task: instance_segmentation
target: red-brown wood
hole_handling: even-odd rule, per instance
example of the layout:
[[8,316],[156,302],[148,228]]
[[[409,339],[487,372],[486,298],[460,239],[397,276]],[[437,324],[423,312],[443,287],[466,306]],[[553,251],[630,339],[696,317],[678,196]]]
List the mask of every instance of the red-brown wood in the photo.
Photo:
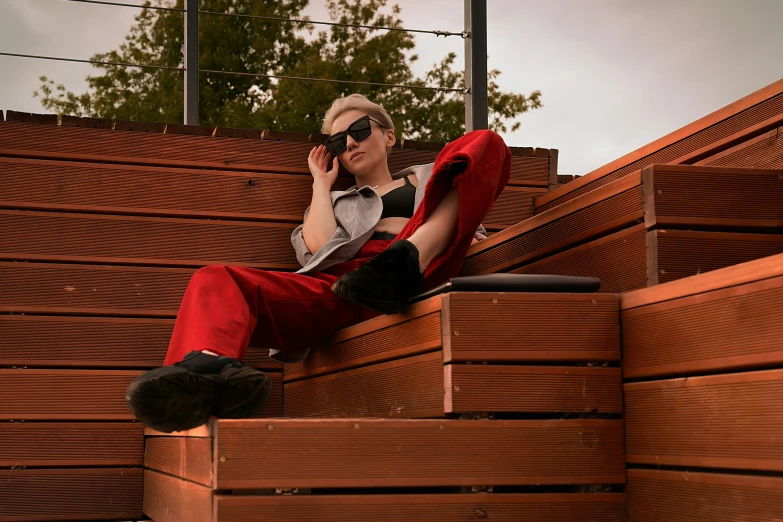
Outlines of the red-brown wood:
[[213,522],[212,490],[204,486],[151,470],[144,470],[143,481],[144,496],[143,501],[143,513],[156,522]]
[[146,437],[144,452],[144,467],[204,485],[211,488],[212,484],[212,442],[211,438],[187,437]]

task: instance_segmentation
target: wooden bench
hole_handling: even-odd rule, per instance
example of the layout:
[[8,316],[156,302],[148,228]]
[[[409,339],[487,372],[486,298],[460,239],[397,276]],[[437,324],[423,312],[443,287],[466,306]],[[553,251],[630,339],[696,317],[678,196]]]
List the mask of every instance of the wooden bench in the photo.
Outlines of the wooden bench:
[[629,504],[631,520],[663,522],[687,520],[773,520],[779,516],[783,492],[783,455],[780,441],[783,413],[780,398],[783,393],[783,321],[783,255],[777,255],[654,287],[621,295],[625,387],[626,440]]
[[655,165],[625,177],[507,229],[471,248],[461,271],[465,276],[504,271],[516,273],[542,273],[599,277],[602,281],[602,291],[621,292],[649,286],[783,252],[783,170],[744,169],[674,165]]
[[[753,140],[783,125],[783,78],[733,103],[599,168],[541,197],[536,200],[536,214],[541,213],[653,164],[694,164],[727,150]],[[739,157],[737,162],[725,162],[724,166],[756,166]]]

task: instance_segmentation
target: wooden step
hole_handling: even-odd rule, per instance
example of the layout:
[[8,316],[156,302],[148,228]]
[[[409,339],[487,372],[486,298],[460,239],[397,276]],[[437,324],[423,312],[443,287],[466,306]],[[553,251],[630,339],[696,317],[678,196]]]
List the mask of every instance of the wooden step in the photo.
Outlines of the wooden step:
[[783,311],[783,253],[655,287],[624,294],[621,298],[621,314],[623,342],[623,372],[626,379],[646,379],[664,376],[676,376],[742,370],[783,365],[783,323],[780,319]]
[[540,213],[653,164],[682,164],[693,163],[781,126],[783,122],[783,80],[780,80],[727,106],[579,178],[538,199],[536,203],[536,212]]
[[689,231],[685,230],[646,230],[645,225],[641,224],[612,234],[511,271],[515,273],[549,274],[597,277],[601,279],[601,292],[624,292],[668,282],[783,252],[783,235]]
[[783,447],[780,443],[780,434],[783,429],[783,405],[780,400],[783,389],[783,369],[770,370],[624,384],[627,462],[635,464],[645,464],[769,471],[783,472]]
[[13,469],[3,474],[3,485],[0,489],[0,521],[110,520],[137,520],[142,517],[143,473],[142,468],[124,468],[66,469]]
[[[0,156],[56,160],[82,161],[183,168],[199,168],[264,172],[290,173],[308,175],[307,158],[310,151],[316,144],[311,142],[279,141],[261,139],[261,132],[248,131],[256,139],[244,139],[149,132],[139,132],[51,125],[40,125],[15,121],[0,123]],[[512,147],[511,185],[548,188],[550,184],[556,184],[557,154],[556,149],[541,149]],[[436,147],[422,146],[408,140],[392,150],[389,159],[390,172],[396,172],[412,165],[426,164],[434,162],[443,143]]]
[[772,521],[780,518],[780,507],[783,503],[783,478],[779,477],[655,470],[629,469],[627,490],[630,519],[636,522],[725,522],[745,520],[750,521]]
[[473,275],[505,271],[546,259],[563,251],[640,223],[650,230],[683,228],[694,230],[729,231],[783,231],[783,170],[770,170],[664,165],[655,165],[616,181],[511,227],[472,247],[462,267],[462,275]]
[[[453,292],[415,304],[404,314],[376,318],[339,332],[329,346],[313,351],[305,361],[285,366],[285,415],[299,417],[442,417],[448,414],[475,412],[588,412],[621,413],[620,368],[600,367],[600,362],[619,361],[619,333],[617,319],[617,296],[604,294],[565,294]],[[575,363],[599,362],[597,367],[576,367]]]
[[0,210],[0,226],[5,231],[0,240],[0,260],[41,261],[201,267],[214,264],[237,265],[274,270],[295,270],[300,268],[290,241],[294,224],[164,218],[28,211]]
[[[174,319],[87,317],[31,315],[0,315],[0,366],[15,366],[33,368],[93,368],[118,369],[123,368],[150,369],[161,365],[165,357],[174,324]],[[250,348],[243,360],[245,364],[264,370],[282,371],[282,365],[268,357],[268,350]]]
[[783,169],[783,126],[777,128],[741,143],[695,163],[695,165],[714,166],[728,166],[767,169]]
[[[134,420],[132,413],[125,401],[125,390],[129,383],[143,372],[130,370],[14,369],[0,369],[0,403],[3,407],[0,411],[0,420],[57,420],[64,421],[87,420],[105,421],[110,420]],[[260,416],[280,416],[282,409],[282,380],[280,372],[268,372],[273,381],[272,396]]]

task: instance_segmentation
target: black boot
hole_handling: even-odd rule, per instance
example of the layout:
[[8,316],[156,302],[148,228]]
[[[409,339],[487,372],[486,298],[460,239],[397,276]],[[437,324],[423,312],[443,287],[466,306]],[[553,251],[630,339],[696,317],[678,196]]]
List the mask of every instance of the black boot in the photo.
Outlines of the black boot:
[[397,313],[406,305],[410,298],[417,294],[422,277],[419,267],[419,253],[415,245],[406,240],[399,240],[356,270],[345,274],[338,279],[332,288],[335,293],[347,300],[385,314]]
[[126,390],[126,400],[139,421],[159,431],[166,432],[187,430],[205,424],[211,415],[228,418],[240,418],[252,416],[261,408],[268,398],[271,386],[269,379],[264,373],[244,365],[236,359],[193,351],[187,354],[183,360],[173,365],[154,369],[144,373],[132,382]]

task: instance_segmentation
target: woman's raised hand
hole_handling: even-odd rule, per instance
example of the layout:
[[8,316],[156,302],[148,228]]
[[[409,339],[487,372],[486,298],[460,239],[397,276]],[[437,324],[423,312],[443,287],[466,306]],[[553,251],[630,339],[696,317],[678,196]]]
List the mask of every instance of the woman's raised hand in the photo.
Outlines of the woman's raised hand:
[[314,183],[322,183],[331,188],[335,181],[338,173],[339,165],[337,157],[332,158],[331,154],[327,150],[323,145],[320,145],[312,149],[308,157],[308,163],[310,171],[314,179]]

